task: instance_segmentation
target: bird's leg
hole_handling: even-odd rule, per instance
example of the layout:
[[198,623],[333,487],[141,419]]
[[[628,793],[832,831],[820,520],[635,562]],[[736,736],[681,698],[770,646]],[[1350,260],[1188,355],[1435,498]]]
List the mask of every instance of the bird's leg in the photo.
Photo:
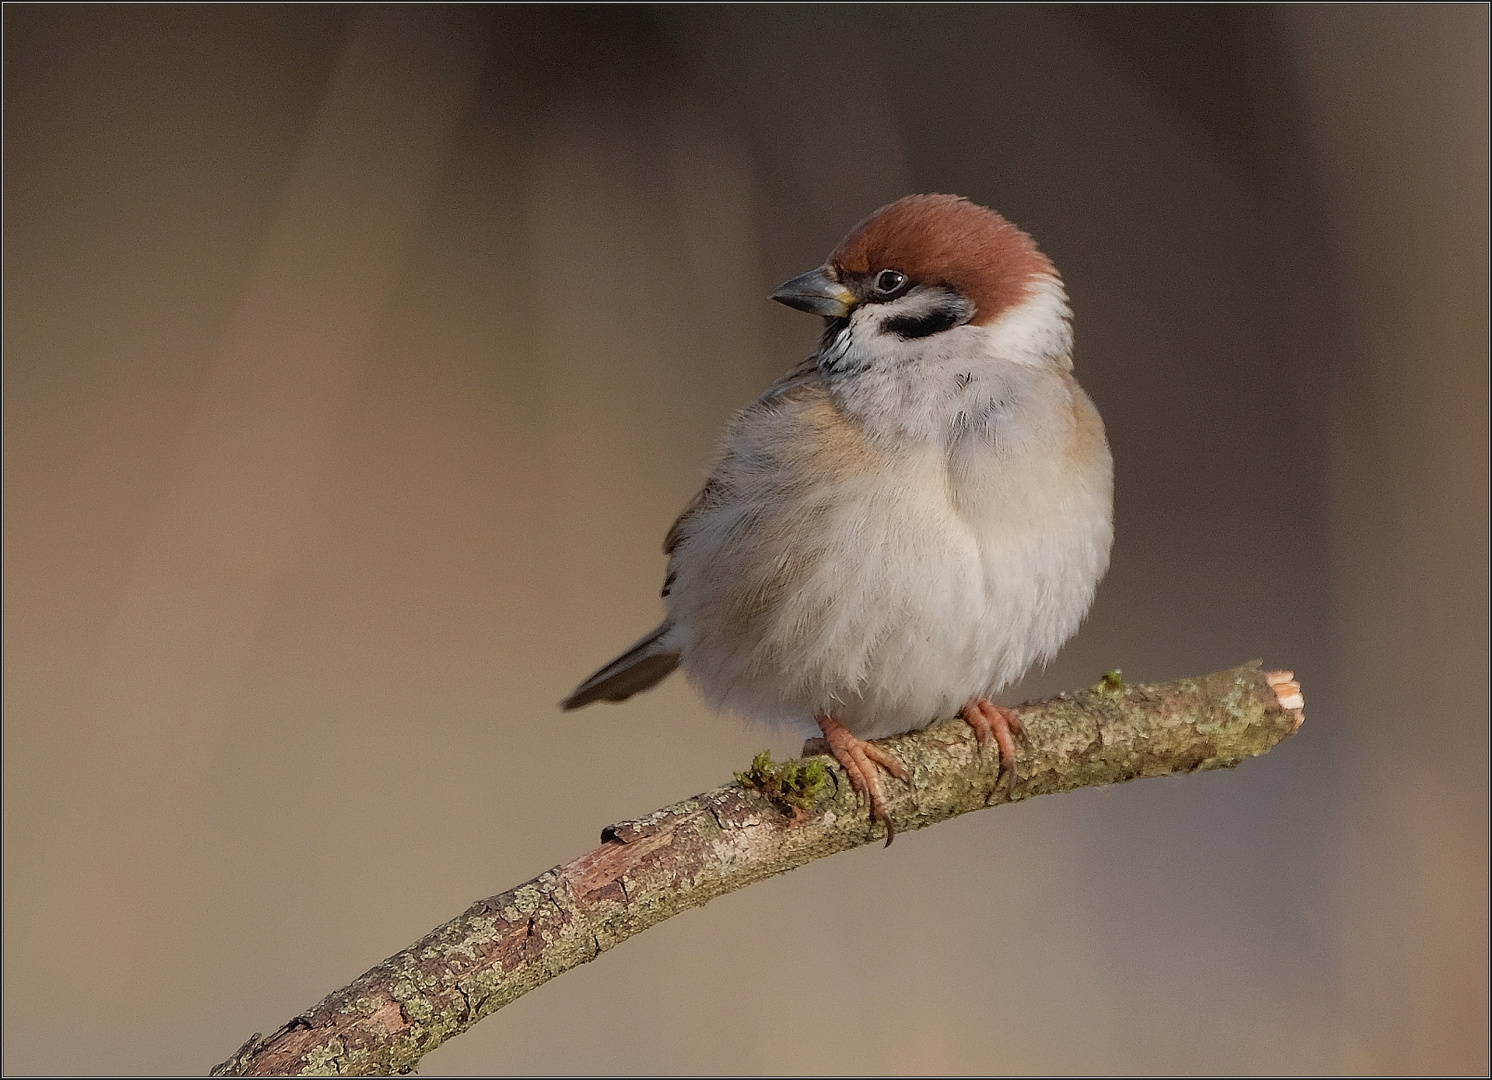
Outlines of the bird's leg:
[[961,714],[974,731],[981,749],[986,747],[991,739],[998,745],[1001,767],[1007,772],[1007,790],[1010,798],[1014,798],[1017,779],[1016,757],[1014,736],[1026,740],[1024,727],[1017,713],[1008,708],[994,704],[984,698],[966,705]]
[[827,714],[820,714],[815,718],[822,732],[829,751],[845,770],[854,789],[869,801],[872,820],[881,820],[887,827],[887,847],[894,838],[894,827],[886,807],[876,768],[880,767],[899,779],[910,784],[913,778],[908,770],[894,757],[871,742],[858,738],[836,720]]

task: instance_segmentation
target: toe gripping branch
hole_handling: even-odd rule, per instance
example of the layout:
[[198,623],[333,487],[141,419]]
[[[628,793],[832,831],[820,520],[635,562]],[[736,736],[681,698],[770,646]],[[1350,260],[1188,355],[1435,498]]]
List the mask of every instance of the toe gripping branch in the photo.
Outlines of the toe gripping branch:
[[1000,766],[1007,776],[1007,796],[1013,800],[1018,779],[1015,739],[1019,738],[1023,744],[1028,744],[1025,729],[1019,716],[1014,710],[980,699],[965,707],[961,714],[974,731],[981,749],[986,749],[992,740],[998,747]]
[[854,789],[869,802],[871,819],[883,822],[887,828],[886,847],[894,840],[895,828],[886,805],[877,768],[883,769],[898,779],[910,785],[913,779],[909,770],[892,755],[873,743],[859,738],[830,716],[824,714],[816,718],[824,737],[828,750],[844,769]]

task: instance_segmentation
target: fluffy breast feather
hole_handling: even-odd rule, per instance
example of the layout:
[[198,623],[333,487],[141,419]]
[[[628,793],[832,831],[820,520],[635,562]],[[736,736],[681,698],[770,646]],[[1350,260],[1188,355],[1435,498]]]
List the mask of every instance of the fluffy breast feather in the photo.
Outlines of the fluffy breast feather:
[[1001,440],[971,429],[940,440],[886,440],[841,406],[815,370],[808,363],[790,372],[732,422],[719,463],[706,486],[670,532],[669,610],[684,671],[715,707],[763,719],[797,722],[809,729],[815,711],[828,711],[862,737],[907,730],[953,713],[972,697],[987,696],[1051,654],[1076,630],[1108,559],[1110,472],[1101,423],[1087,398],[1065,372],[1042,371],[1021,407],[1031,427],[1004,423]]

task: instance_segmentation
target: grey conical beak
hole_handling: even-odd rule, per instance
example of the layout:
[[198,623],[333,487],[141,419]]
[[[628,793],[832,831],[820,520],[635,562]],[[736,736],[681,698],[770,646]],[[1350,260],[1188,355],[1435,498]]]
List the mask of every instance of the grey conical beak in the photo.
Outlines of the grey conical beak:
[[823,266],[791,279],[780,286],[769,297],[796,309],[827,317],[845,317],[858,301],[855,295],[847,288],[831,278]]

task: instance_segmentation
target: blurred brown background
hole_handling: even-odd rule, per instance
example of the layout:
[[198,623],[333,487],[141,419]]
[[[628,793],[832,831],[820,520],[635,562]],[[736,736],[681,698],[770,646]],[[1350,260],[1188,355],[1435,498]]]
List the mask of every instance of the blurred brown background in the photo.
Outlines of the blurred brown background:
[[10,6],[4,8],[4,1071],[200,1072],[466,906],[593,846],[601,826],[719,783],[763,746],[792,752],[795,739],[709,716],[680,679],[626,705],[561,716],[553,703],[658,617],[662,533],[701,480],[723,421],[814,343],[815,321],[763,299],[875,206],[911,191],[954,191],[995,207],[1032,233],[1064,272],[1076,312],[1077,370],[1105,416],[1117,462],[1117,547],[1091,619],[1059,660],[1012,691],[1013,701],[1091,682],[1107,667],[1157,680],[1263,659],[1301,674],[1309,720],[1296,739],[1236,771],[1037,800],[826,860],[681,916],[523,999],[425,1060],[424,1072],[1486,1071],[1488,1067],[1487,386],[1487,7],[822,7],[386,8]]

